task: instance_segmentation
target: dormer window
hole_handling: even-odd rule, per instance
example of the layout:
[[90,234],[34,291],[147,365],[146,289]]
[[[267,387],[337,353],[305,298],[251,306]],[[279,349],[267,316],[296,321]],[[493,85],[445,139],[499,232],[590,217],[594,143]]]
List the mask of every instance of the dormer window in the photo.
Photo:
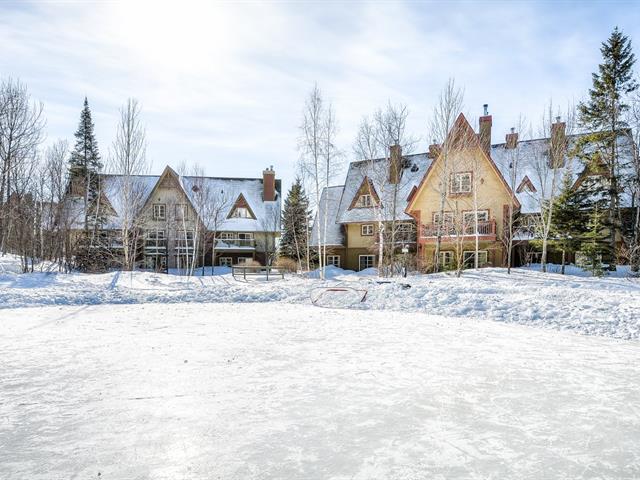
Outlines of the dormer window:
[[374,206],[372,196],[369,194],[362,194],[358,199],[356,206],[359,208],[369,208]]
[[252,218],[252,216],[250,213],[248,208],[244,207],[236,207],[232,214],[232,218]]
[[458,173],[453,173],[451,177],[450,194],[464,194],[471,193],[472,187],[472,172],[460,172]]

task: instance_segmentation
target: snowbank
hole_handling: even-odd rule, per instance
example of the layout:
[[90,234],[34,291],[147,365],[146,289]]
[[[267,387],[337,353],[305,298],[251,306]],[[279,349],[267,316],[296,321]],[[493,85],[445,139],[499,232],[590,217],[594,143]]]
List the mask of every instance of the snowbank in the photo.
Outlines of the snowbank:
[[[44,305],[84,305],[201,302],[229,303],[280,302],[291,304],[310,304],[312,293],[319,288],[343,285],[367,291],[366,301],[352,306],[356,309],[421,312],[459,318],[477,318],[628,339],[640,339],[640,279],[607,277],[599,278],[542,273],[525,269],[514,269],[511,275],[498,268],[464,272],[462,279],[446,273],[392,279],[387,283],[380,283],[376,277],[364,276],[333,267],[327,267],[327,280],[288,275],[284,280],[238,282],[229,274],[200,277],[190,277],[143,272],[118,272],[95,275],[46,273],[22,274],[0,273],[0,320],[3,309]],[[333,304],[331,294],[323,296],[324,306],[340,306],[344,304],[338,297]],[[405,290],[404,283],[409,283],[412,287]]]

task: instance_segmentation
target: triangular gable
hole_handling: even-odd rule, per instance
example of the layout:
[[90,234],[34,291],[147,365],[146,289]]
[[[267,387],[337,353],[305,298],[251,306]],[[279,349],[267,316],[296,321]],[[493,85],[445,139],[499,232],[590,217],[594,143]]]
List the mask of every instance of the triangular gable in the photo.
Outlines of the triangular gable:
[[361,195],[368,194],[372,197],[374,204],[379,205],[380,201],[379,197],[371,180],[368,176],[365,176],[360,186],[356,192],[348,209],[349,210],[356,208],[357,202]]
[[[492,169],[499,179],[513,201],[516,208],[520,208],[521,205],[514,193],[489,154],[482,148],[479,138],[467,120],[463,113],[460,113],[451,129],[448,133],[444,143],[454,146],[461,142],[468,147],[476,147],[480,150]],[[442,154],[442,148],[437,157],[429,166],[410,201],[405,210],[406,214],[411,214],[415,201],[418,197],[435,165],[439,160]]]
[[531,192],[533,193],[537,192],[537,190],[531,181],[528,176],[525,175],[525,176],[520,183],[516,190],[516,193],[522,193],[526,189]]
[[232,218],[233,214],[237,208],[246,208],[251,216],[252,220],[256,220],[257,218],[246,199],[242,193],[240,193],[237,199],[234,203],[228,214],[227,218]]
[[141,211],[143,211],[147,208],[155,193],[160,188],[175,188],[181,191],[184,197],[186,203],[190,205],[199,220],[199,213],[195,208],[189,196],[184,189],[183,185],[177,172],[167,165],[145,200]]

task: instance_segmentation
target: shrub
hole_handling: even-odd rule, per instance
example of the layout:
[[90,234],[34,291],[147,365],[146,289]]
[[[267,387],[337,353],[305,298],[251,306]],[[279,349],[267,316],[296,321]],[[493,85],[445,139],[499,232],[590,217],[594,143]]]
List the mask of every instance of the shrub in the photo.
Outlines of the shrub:
[[293,259],[286,257],[279,257],[274,263],[274,267],[281,271],[288,273],[296,273],[298,268],[297,262]]

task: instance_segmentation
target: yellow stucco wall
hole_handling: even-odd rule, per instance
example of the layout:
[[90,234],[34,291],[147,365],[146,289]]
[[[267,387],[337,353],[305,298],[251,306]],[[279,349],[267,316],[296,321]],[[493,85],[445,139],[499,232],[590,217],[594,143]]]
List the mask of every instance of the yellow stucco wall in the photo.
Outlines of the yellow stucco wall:
[[[476,147],[469,147],[462,151],[449,155],[447,173],[460,172],[473,172],[472,188],[477,188],[477,210],[489,210],[489,219],[496,219],[496,233],[498,240],[501,235],[504,222],[504,206],[510,204],[510,195],[500,176],[493,168],[480,149]],[[440,184],[445,171],[444,162],[440,156],[436,161],[422,189],[418,192],[411,210],[420,211],[421,224],[429,224],[433,222],[433,214],[440,211]],[[462,195],[451,195],[450,190],[450,181],[447,174],[447,194],[445,204],[445,211],[457,212],[474,211],[474,193]]]

